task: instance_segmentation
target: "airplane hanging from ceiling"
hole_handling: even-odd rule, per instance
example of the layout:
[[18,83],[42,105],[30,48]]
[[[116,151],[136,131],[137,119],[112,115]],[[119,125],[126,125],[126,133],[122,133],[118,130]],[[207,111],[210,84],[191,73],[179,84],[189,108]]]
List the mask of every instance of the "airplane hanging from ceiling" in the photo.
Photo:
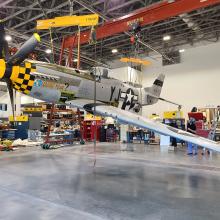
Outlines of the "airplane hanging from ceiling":
[[[13,90],[17,91],[32,97],[51,103],[64,103],[69,106],[79,108],[91,113],[95,113],[102,116],[109,116],[117,120],[122,123],[134,125],[145,129],[149,129],[157,133],[177,138],[215,151],[220,152],[220,145],[212,140],[206,139],[179,129],[174,128],[146,118],[138,114],[143,105],[150,105],[155,103],[160,99],[160,95],[164,79],[164,75],[160,75],[155,81],[152,87],[144,88],[134,88],[131,84],[121,82],[120,80],[109,78],[105,71],[101,76],[97,76],[94,73],[47,63],[30,60],[25,60],[29,53],[31,53],[40,41],[40,36],[35,33],[13,56],[9,57],[8,52],[8,45],[4,38],[4,31],[3,24],[0,22],[0,81],[6,81],[10,97],[13,113],[14,115],[14,103]],[[94,103],[94,82],[96,81],[97,102]]]

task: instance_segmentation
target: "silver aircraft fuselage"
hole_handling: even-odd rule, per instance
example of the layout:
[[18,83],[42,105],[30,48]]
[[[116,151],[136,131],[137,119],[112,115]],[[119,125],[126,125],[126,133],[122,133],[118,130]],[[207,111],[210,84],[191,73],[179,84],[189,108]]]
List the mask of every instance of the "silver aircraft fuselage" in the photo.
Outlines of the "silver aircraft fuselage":
[[107,77],[98,76],[94,76],[93,74],[86,71],[82,71],[71,68],[64,67],[52,64],[37,62],[36,65],[36,72],[32,73],[35,77],[34,84],[31,90],[29,95],[33,97],[47,102],[54,103],[61,102],[65,103],[67,101],[79,98],[94,100],[94,91],[95,87],[94,84],[96,78],[96,100],[106,103],[109,103],[122,109],[137,112],[139,112],[142,95],[142,89],[134,87],[128,83],[125,83],[119,80]]

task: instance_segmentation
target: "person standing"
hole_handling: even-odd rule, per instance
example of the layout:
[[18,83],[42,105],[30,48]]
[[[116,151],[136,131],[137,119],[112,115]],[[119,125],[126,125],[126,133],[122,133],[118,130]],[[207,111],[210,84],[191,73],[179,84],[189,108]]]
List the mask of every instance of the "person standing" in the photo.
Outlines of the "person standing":
[[[176,147],[177,147],[177,139],[173,137],[171,138],[172,142],[171,146]],[[177,124],[173,119],[170,124],[171,127],[178,128]]]
[[[187,132],[194,134],[196,134],[196,128],[195,119],[191,117],[187,124]],[[187,148],[188,146],[187,153],[189,155],[193,155],[193,148],[194,150],[194,155],[197,155],[198,151],[197,153],[198,149],[198,146],[189,142],[188,141]]]

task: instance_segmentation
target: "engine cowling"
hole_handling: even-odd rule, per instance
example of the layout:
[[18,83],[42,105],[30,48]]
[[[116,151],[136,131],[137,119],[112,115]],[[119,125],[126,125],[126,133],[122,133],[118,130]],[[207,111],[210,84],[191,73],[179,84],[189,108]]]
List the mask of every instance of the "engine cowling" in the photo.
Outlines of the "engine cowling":
[[31,75],[31,72],[35,72],[36,70],[36,66],[33,64],[29,62],[25,62],[20,65],[12,66],[7,66],[5,60],[1,59],[0,60],[0,80],[10,80],[12,84],[14,89],[19,92],[21,92],[25,94],[29,94],[34,84],[35,76]]

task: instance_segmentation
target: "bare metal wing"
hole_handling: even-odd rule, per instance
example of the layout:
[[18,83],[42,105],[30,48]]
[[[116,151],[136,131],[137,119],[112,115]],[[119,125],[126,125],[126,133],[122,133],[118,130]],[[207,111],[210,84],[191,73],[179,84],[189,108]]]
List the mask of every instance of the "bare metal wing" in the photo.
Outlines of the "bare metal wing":
[[93,113],[95,108],[97,114],[100,115],[105,116],[109,116],[113,118],[118,120],[120,122],[137,126],[146,129],[148,129],[160,134],[177,138],[187,142],[193,143],[200,146],[219,152],[220,152],[220,144],[211,140],[192,134],[182,130],[177,129],[155,121],[146,118],[142,116],[137,115],[133,113],[122,110],[118,108],[112,106],[108,106],[104,104],[99,102],[95,104],[90,100],[86,100],[82,99],[83,100],[77,100],[68,102],[65,104],[75,107],[86,110],[87,111]]

